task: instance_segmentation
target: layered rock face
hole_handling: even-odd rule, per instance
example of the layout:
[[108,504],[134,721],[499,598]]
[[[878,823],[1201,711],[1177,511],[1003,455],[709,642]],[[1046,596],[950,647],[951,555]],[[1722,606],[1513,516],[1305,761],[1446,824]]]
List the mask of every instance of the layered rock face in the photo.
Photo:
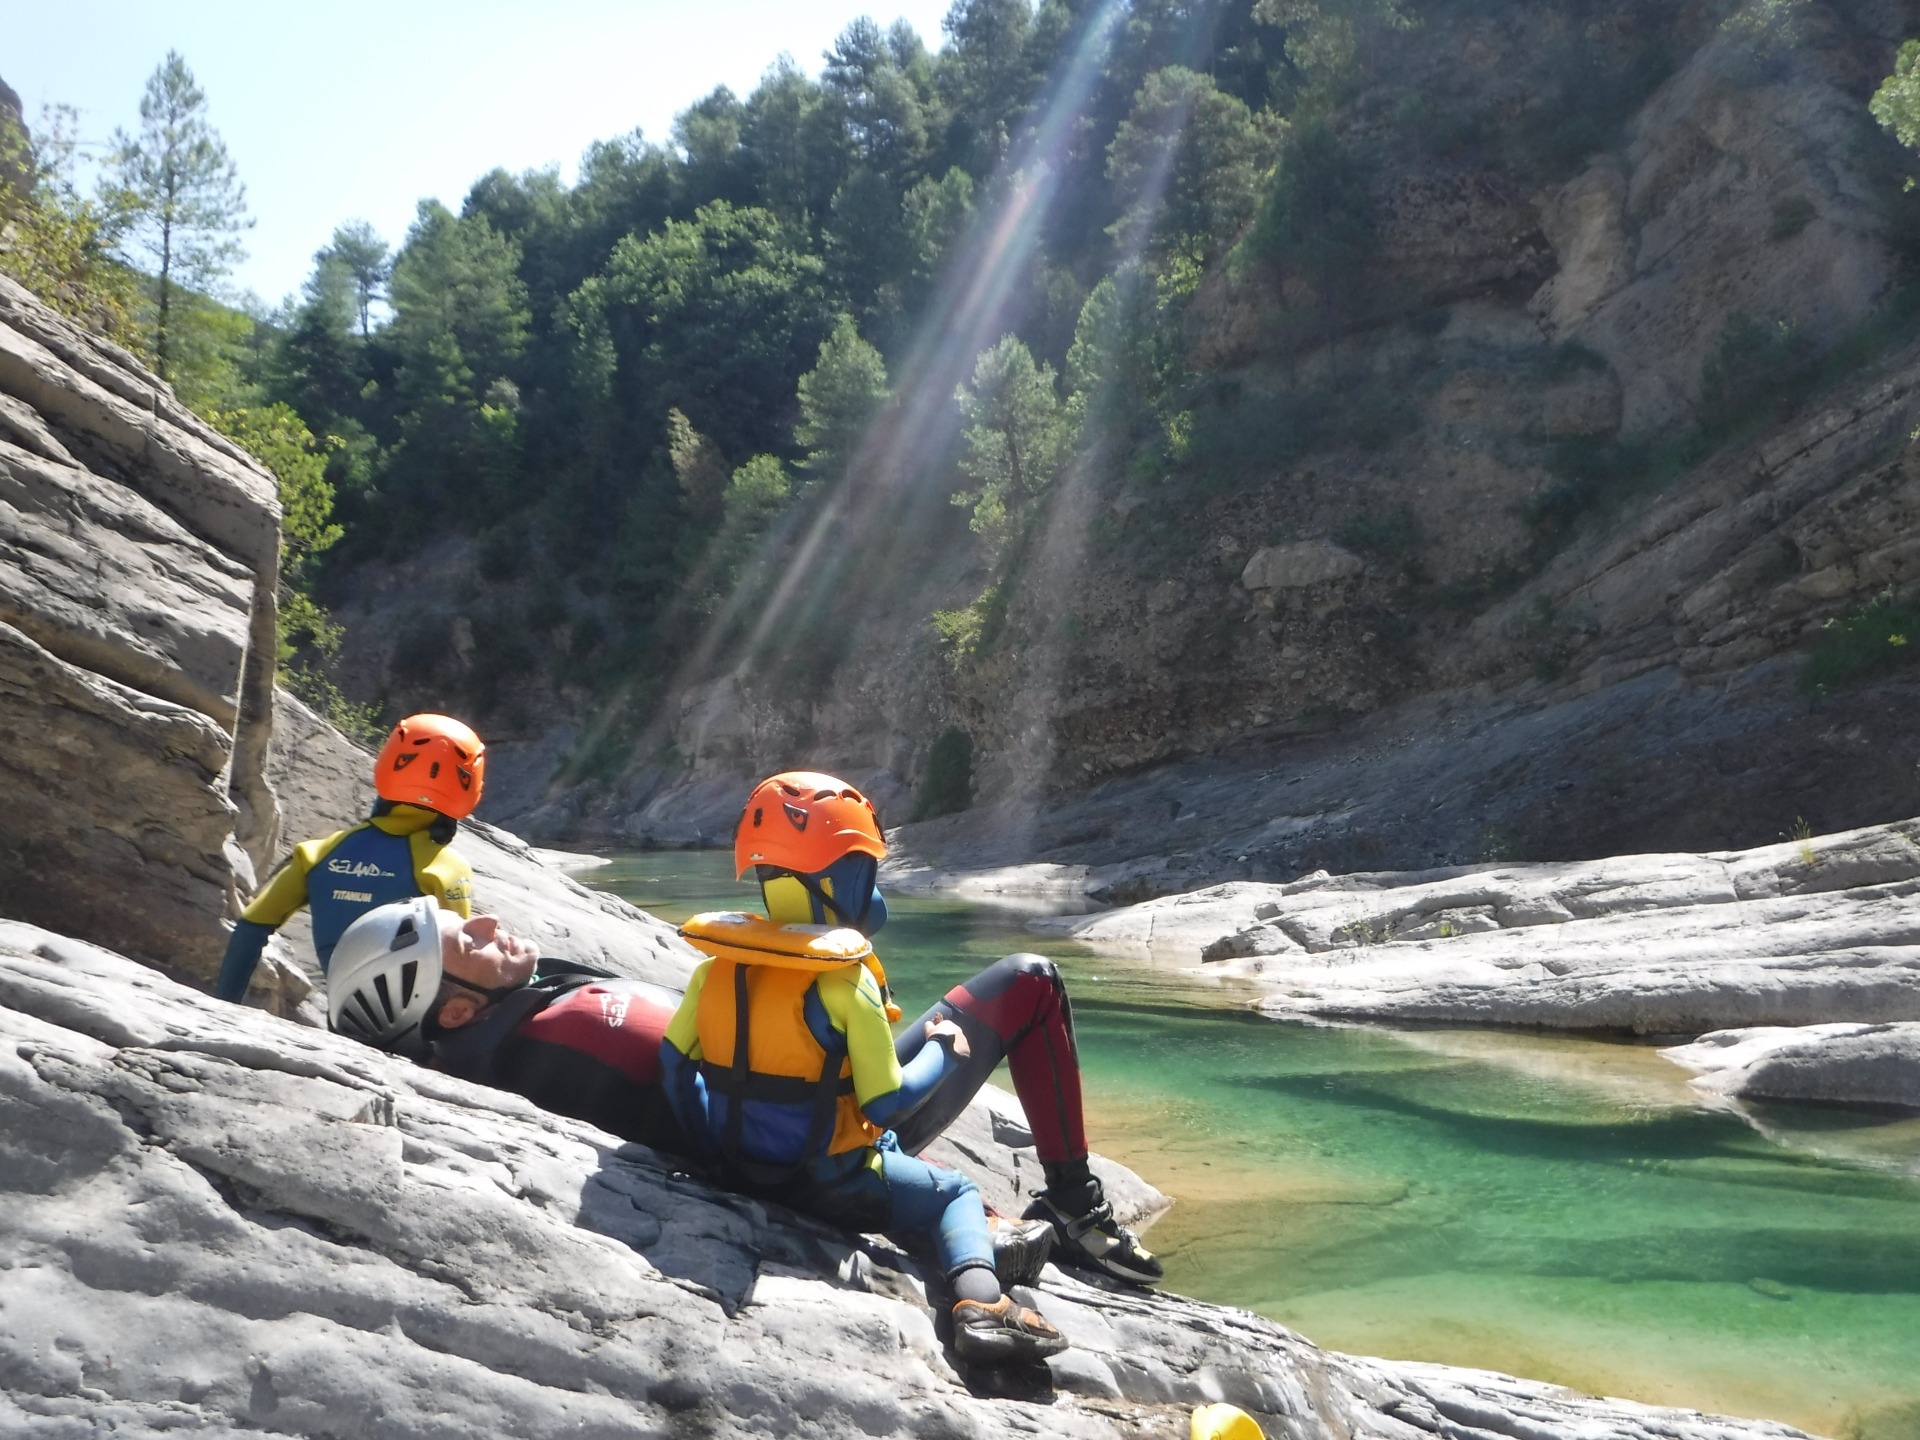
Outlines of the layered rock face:
[[165,386],[125,353],[60,318],[11,281],[0,277],[0,793],[0,912],[108,943],[184,977],[209,978],[217,966],[226,920],[279,844],[279,818],[265,772],[271,730],[280,511],[273,477],[180,405]]
[[942,1313],[914,1262],[880,1241],[843,1235],[778,1208],[708,1188],[653,1152],[534,1109],[516,1097],[444,1078],[330,1035],[206,999],[118,956],[28,926],[0,924],[0,1429],[15,1434],[388,1436],[964,1436],[1161,1437],[1184,1432],[1190,1405],[1224,1399],[1254,1412],[1268,1436],[1299,1440],[1418,1440],[1422,1437],[1588,1435],[1620,1440],[1794,1440],[1786,1427],[1596,1400],[1499,1375],[1334,1356],[1255,1316],[1173,1297],[1096,1288],[1051,1268],[1030,1298],[1070,1335],[1074,1348],[1031,1377],[960,1372],[945,1349]]
[[1750,850],[1706,855],[1645,855],[1558,865],[1498,866],[1400,874],[1314,875],[1285,885],[1229,884],[1096,915],[1035,923],[1096,945],[1125,947],[1255,982],[1267,1013],[1695,1034],[1734,1027],[1920,1021],[1920,821]]

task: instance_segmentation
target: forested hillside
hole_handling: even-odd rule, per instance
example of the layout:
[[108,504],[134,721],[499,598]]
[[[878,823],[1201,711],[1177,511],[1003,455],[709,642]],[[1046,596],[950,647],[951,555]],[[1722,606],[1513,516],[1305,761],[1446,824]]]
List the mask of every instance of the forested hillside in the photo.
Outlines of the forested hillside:
[[[334,497],[292,552],[295,580],[325,608],[293,606],[290,662],[339,713],[433,705],[470,710],[502,745],[502,803],[544,832],[687,838],[747,772],[801,757],[859,772],[899,819],[1020,797],[1030,810],[1161,763],[1247,744],[1317,743],[1426,696],[1579,696],[1677,664],[1689,676],[1813,653],[1845,682],[1897,667],[1902,573],[1877,562],[1813,585],[1833,560],[1776,508],[1739,558],[1695,547],[1652,614],[1607,610],[1605,547],[1688,495],[1734,497],[1756,445],[1898,373],[1913,333],[1914,159],[1869,108],[1920,17],[1908,3],[1728,0],[957,0],[937,38],[854,19],[819,65],[780,58],[747,97],[716,89],[661,137],[619,136],[591,147],[571,185],[552,172],[481,175],[457,213],[427,202],[399,245],[344,223],[293,308],[214,325],[219,384],[174,377],[240,428],[282,415],[281,449],[324,471]],[[1885,421],[1847,466],[1886,459],[1899,407]],[[1752,843],[1752,816],[1695,843]],[[1552,853],[1581,843],[1546,827],[1526,848]],[[1731,602],[1714,566],[1744,565]],[[1456,832],[1434,854],[1472,859]]]

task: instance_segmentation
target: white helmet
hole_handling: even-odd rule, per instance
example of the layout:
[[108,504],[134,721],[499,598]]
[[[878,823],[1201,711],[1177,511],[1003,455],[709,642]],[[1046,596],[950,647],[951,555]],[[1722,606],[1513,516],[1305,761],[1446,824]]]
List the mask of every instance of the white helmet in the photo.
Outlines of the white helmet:
[[418,1047],[420,1027],[430,1012],[441,985],[442,969],[437,903],[429,897],[384,905],[368,911],[347,928],[334,948],[328,968],[327,981],[330,1026],[335,1031],[383,1049],[410,1049]]

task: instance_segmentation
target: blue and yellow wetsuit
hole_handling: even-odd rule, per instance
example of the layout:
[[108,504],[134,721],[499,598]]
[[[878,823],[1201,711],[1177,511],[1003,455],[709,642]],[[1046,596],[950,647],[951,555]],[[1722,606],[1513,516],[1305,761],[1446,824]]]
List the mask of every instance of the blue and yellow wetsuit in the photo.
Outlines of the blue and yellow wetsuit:
[[466,918],[471,914],[472,874],[467,862],[450,848],[452,820],[428,808],[382,802],[368,821],[320,839],[303,842],[246,907],[229,940],[214,993],[223,1000],[242,1000],[269,936],[303,905],[311,908],[316,956],[324,974],[341,933],[356,919],[374,907],[425,895]]
[[[794,1170],[778,1187],[779,1198],[831,1221],[862,1231],[918,1231],[931,1234],[947,1274],[974,1266],[992,1267],[992,1247],[983,1203],[973,1182],[958,1172],[904,1154],[889,1126],[921,1108],[952,1069],[952,1052],[943,1043],[924,1043],[904,1066],[898,1056],[879,984],[863,965],[822,973],[805,991],[800,1018],[823,1051],[847,1056],[856,1106],[845,1106],[823,1150],[805,1153],[813,1116],[811,1105],[756,1098],[741,1101],[740,1145],[749,1166]],[[681,1128],[697,1149],[727,1166],[722,1147],[728,1130],[730,1098],[708,1087],[701,1072],[700,999],[714,961],[698,966],[660,1046],[663,1084]],[[788,876],[767,879],[762,888],[770,919],[784,923],[852,923],[871,934],[885,920],[885,904],[873,886],[873,861],[856,854],[817,878],[819,894]],[[841,893],[863,897],[852,913],[823,914],[822,897],[833,898],[837,879]]]

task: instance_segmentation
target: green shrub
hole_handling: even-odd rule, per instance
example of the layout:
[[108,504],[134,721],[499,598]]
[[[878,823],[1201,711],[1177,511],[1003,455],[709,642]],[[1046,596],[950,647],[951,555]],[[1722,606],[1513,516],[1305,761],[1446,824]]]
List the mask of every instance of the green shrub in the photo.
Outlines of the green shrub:
[[1775,241],[1783,241],[1800,233],[1817,216],[1817,207],[1804,196],[1795,194],[1778,198],[1772,203],[1769,238]]
[[1755,421],[1779,419],[1799,400],[1817,362],[1812,342],[1798,327],[1785,320],[1763,320],[1742,312],[1729,318],[1701,371],[1701,418],[1703,430],[1725,432]]
[[1811,695],[1822,696],[1910,662],[1920,648],[1920,605],[1900,598],[1890,588],[1865,605],[1827,621],[1820,631],[1801,677],[1802,688]]
[[913,816],[914,820],[923,820],[963,811],[971,806],[973,797],[973,745],[970,736],[961,729],[949,727],[936,738],[929,750],[925,775]]
[[1389,559],[1404,559],[1417,553],[1421,542],[1421,532],[1418,520],[1410,506],[1403,504],[1381,515],[1365,514],[1350,517],[1338,528],[1337,539],[1348,549]]
[[278,677],[289,691],[351,740],[367,748],[377,747],[385,737],[386,730],[378,705],[364,705],[348,700],[329,677],[318,668],[298,664],[282,665]]

